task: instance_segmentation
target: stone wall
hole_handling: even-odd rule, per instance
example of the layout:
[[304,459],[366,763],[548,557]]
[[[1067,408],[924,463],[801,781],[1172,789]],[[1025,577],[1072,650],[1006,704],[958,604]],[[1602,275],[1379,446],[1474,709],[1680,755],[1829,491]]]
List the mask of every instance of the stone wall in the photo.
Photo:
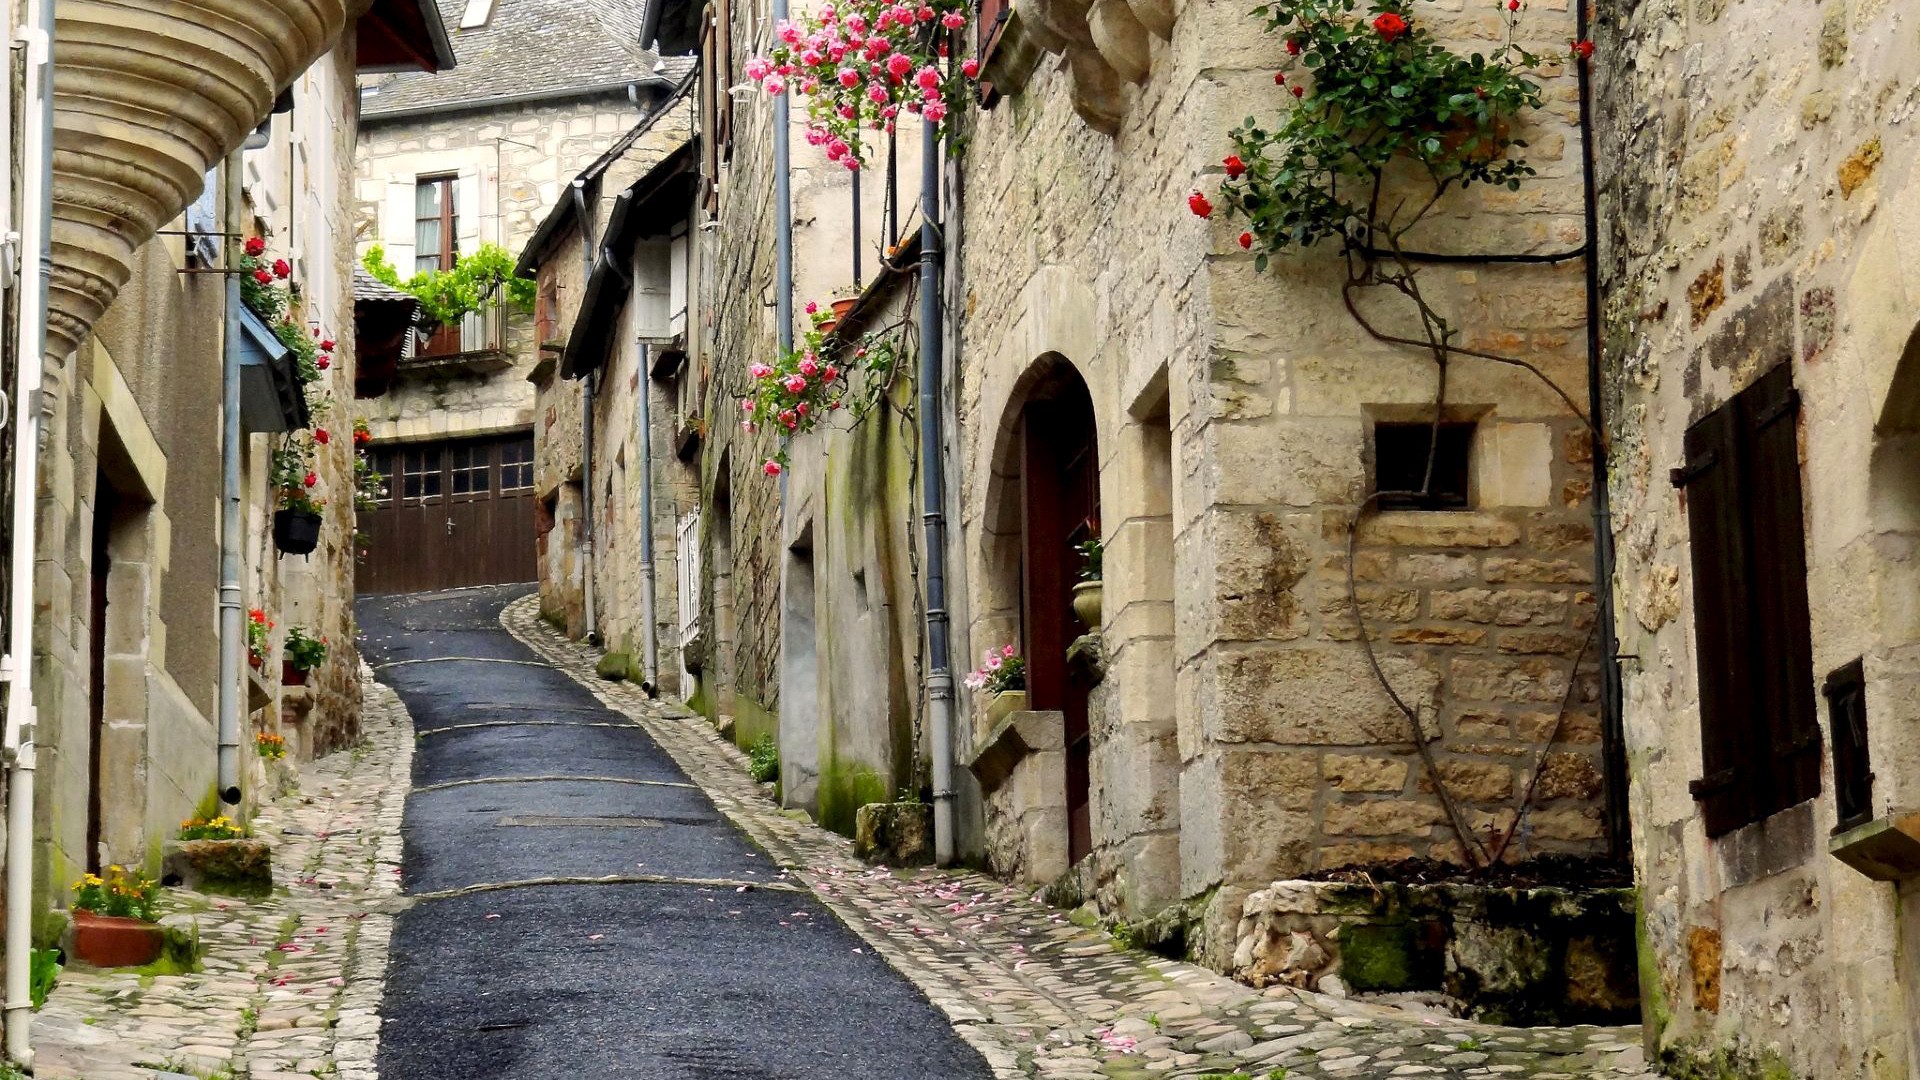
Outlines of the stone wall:
[[[593,570],[597,632],[633,679],[643,678],[645,635],[642,536],[640,473],[642,466],[637,395],[645,382],[651,423],[655,613],[654,637],[659,658],[656,682],[663,693],[678,695],[682,690],[677,550],[678,523],[695,506],[697,472],[675,456],[675,437],[681,425],[680,377],[654,379],[647,373],[652,354],[638,344],[630,309],[617,324],[613,351],[598,370],[593,405]],[[549,528],[541,570],[542,609],[575,636],[584,633],[584,572],[576,529],[581,509],[584,380],[565,380],[544,368],[535,379],[535,495],[555,509],[540,524]],[[612,202],[691,137],[692,103],[684,98],[650,124],[642,136],[601,174],[592,208],[594,237],[602,235]],[[539,270],[543,288],[551,281],[559,306],[556,337],[565,339],[576,317],[583,272],[579,230],[573,227],[551,241]],[[674,249],[684,265],[692,241],[682,233]]]
[[[364,118],[356,154],[356,205],[354,227],[359,256],[379,242],[403,277],[412,274],[412,189],[418,177],[450,174],[467,194],[457,228],[463,250],[494,242],[516,257],[565,192],[566,184],[634,126],[641,116],[623,91],[541,102],[457,109],[421,116]],[[384,396],[357,404],[378,442],[499,433],[526,429],[534,424],[534,391],[525,380],[540,357],[532,312],[515,312],[507,320],[504,351],[512,366],[486,374],[443,373],[419,378],[406,377]]]
[[[1373,425],[1434,418],[1433,357],[1372,340],[1341,306],[1342,267],[1329,251],[1282,255],[1264,275],[1233,240],[1241,225],[1188,213],[1185,192],[1216,187],[1229,127],[1292,102],[1272,80],[1284,50],[1238,5],[1193,0],[1142,42],[1136,86],[1085,43],[1056,33],[1064,11],[1006,55],[1039,55],[1029,76],[988,65],[1003,98],[971,121],[962,171],[964,213],[950,235],[960,291],[959,427],[954,445],[967,588],[956,656],[1020,637],[1020,409],[1042,381],[1077,377],[1093,400],[1106,561],[1102,634],[1107,675],[1092,697],[1093,858],[1077,876],[1109,914],[1139,918],[1179,898],[1213,896],[1210,925],[1231,928],[1243,890],[1318,867],[1419,855],[1459,860],[1463,850],[1411,741],[1411,725],[1372,676],[1346,596],[1347,526],[1374,481]],[[1419,717],[1467,830],[1481,841],[1510,829],[1535,765],[1547,754],[1540,789],[1505,858],[1603,850],[1595,689],[1590,672],[1573,672],[1592,620],[1589,445],[1581,418],[1543,381],[1510,367],[1457,357],[1449,370],[1446,419],[1476,422],[1469,507],[1369,516],[1356,537],[1355,591],[1383,672]],[[1559,266],[1435,265],[1423,271],[1424,289],[1470,347],[1526,356],[1574,402],[1585,402],[1582,275],[1576,260]],[[1424,251],[1541,253],[1579,247],[1582,236],[1575,79],[1553,68],[1543,109],[1520,125],[1539,176],[1518,191],[1449,198],[1417,242]],[[1413,15],[1464,46],[1500,33],[1496,15],[1422,2]],[[1535,4],[1522,21],[1525,43],[1545,55],[1563,54],[1574,25],[1569,11]],[[1390,327],[1414,324],[1387,299],[1364,298],[1370,317]],[[1567,721],[1555,722],[1572,680]]]
[[1863,658],[1874,815],[1915,804],[1919,748],[1910,721],[1920,697],[1920,624],[1913,550],[1920,523],[1916,315],[1920,307],[1920,264],[1911,253],[1920,210],[1914,113],[1920,105],[1920,45],[1899,5],[1842,0],[1811,6],[1651,3],[1625,9],[1598,34],[1598,150],[1607,376],[1619,597],[1634,840],[1644,914],[1643,967],[1652,1042],[1667,1056],[1822,1078],[1909,1076],[1920,1063],[1920,971],[1914,960],[1920,913],[1910,891],[1868,879],[1822,851],[1836,818],[1830,762],[1834,734],[1822,706],[1821,792],[1814,800],[1710,840],[1688,786],[1703,772],[1688,505],[1668,476],[1682,461],[1685,428],[1778,363],[1789,363],[1799,397],[1798,430],[1815,687],[1835,667]]
[[[36,576],[35,650],[41,781],[36,789],[37,899],[50,906],[65,903],[67,885],[87,867],[96,633],[101,673],[100,859],[157,869],[161,844],[214,793],[218,685],[223,277],[179,273],[190,264],[183,237],[163,234],[133,253],[130,277],[65,369],[71,384],[55,401],[40,480],[41,528]],[[330,242],[349,233],[347,152],[352,140],[354,62],[350,46],[331,53],[295,82],[295,111],[274,120],[270,145],[213,173],[213,207],[229,232],[261,235],[292,261],[303,292],[302,318],[329,336],[350,340],[349,246]],[[270,541],[272,504],[266,481],[270,437],[255,434],[243,449],[245,538],[243,604],[266,609],[283,630],[296,621],[330,641],[334,652],[315,680],[303,735],[288,734],[296,759],[353,740],[358,730],[357,662],[351,619],[352,466],[347,438],[323,448],[315,468],[330,504],[322,549],[309,563],[275,557]],[[254,732],[281,728],[276,640],[273,667],[240,687],[243,812],[257,805],[269,772],[253,749]],[[336,403],[351,397],[351,344],[321,382]],[[104,551],[105,625],[95,627],[96,543]],[[340,169],[279,170],[292,154]]]

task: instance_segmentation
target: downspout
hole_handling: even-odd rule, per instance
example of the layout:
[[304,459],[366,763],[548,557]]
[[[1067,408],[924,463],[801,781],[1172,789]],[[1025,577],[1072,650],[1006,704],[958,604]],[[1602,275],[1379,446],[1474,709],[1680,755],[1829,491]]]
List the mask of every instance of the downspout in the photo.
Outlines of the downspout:
[[[246,437],[240,422],[241,363],[238,351],[234,346],[240,335],[241,297],[237,275],[228,274],[226,280],[222,345],[223,364],[221,442],[223,475],[220,571],[218,598],[219,632],[217,719],[217,791],[222,802],[238,805],[242,797],[239,778],[241,713],[247,675],[243,659],[245,636],[242,572],[244,537],[243,475],[242,460]],[[241,221],[244,211],[239,180],[244,166],[238,150],[228,157],[223,177],[227,183],[225,221]]]
[[636,422],[639,436],[641,472],[640,489],[643,624],[644,632],[642,689],[652,698],[658,695],[658,665],[653,490],[652,476],[654,465],[651,438],[650,393],[651,347],[638,344],[637,351]]
[[20,33],[26,43],[21,158],[21,261],[17,321],[11,571],[7,646],[0,668],[8,684],[3,748],[8,770],[5,912],[4,1034],[6,1058],[28,1069],[32,1065],[30,975],[34,869],[33,833],[36,714],[32,691],[33,620],[38,496],[38,456],[43,424],[41,406],[48,286],[51,270],[50,246],[54,0],[30,0],[28,25]]
[[[597,367],[589,370],[585,379],[582,406],[583,542],[583,597],[585,638],[591,643],[599,643],[595,603],[595,521],[593,487],[593,406],[596,388]],[[591,222],[582,181],[575,179],[570,188],[577,213],[582,241],[582,268],[581,301],[583,309],[587,287],[592,275],[594,258]],[[582,315],[584,310],[576,312],[576,319]]]
[[[1623,697],[1613,589],[1615,556],[1611,522],[1609,480],[1609,453],[1604,416],[1603,353],[1598,259],[1599,251],[1597,196],[1594,159],[1591,59],[1581,58],[1577,67],[1582,155],[1584,229],[1586,234],[1585,287],[1589,413],[1593,426],[1592,495],[1597,618],[1601,649],[1601,706],[1602,760],[1609,856],[1623,862],[1631,855],[1628,791],[1629,784],[1624,735]],[[1590,41],[1589,0],[1576,0],[1576,41]]]
[[929,656],[926,684],[931,742],[936,863],[950,866],[955,858],[952,728],[953,679],[949,666],[949,618],[946,606],[946,560],[940,400],[943,362],[942,308],[940,290],[941,233],[939,228],[940,156],[938,124],[928,120],[923,135],[920,295],[919,435],[926,556],[926,618]]
[[[790,179],[789,95],[784,93],[773,97],[774,202],[776,241],[776,325],[778,346],[783,355],[791,351],[793,346],[792,272],[793,268],[791,188]],[[788,0],[772,0],[772,19],[776,27],[788,17]],[[782,471],[780,483],[784,503],[786,474]]]

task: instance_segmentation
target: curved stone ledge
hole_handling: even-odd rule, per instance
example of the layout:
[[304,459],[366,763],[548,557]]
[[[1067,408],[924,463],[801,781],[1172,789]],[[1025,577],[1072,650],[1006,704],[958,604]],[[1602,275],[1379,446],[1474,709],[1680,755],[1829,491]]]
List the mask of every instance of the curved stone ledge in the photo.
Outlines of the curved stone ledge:
[[55,46],[52,260],[47,357],[59,364],[77,347],[129,277],[133,253],[200,194],[204,175],[267,116],[278,93],[338,40],[347,20],[349,0],[63,0],[57,11]]

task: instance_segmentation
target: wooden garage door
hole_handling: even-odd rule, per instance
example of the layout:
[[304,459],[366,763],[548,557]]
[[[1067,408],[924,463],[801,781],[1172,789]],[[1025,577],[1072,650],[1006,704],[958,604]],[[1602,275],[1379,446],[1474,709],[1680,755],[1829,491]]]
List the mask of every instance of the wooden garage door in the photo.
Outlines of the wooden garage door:
[[377,508],[358,515],[367,539],[357,574],[357,591],[366,594],[425,591],[480,585],[532,581],[536,578],[532,434],[374,447],[374,467],[387,477],[386,494]]

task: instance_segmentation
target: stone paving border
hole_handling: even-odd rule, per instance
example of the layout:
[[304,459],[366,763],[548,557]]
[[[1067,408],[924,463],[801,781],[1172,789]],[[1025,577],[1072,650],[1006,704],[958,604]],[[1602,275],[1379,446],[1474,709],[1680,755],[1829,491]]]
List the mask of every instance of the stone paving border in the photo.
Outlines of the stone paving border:
[[849,841],[775,806],[747,775],[745,756],[701,718],[680,707],[650,699],[636,685],[602,680],[595,672],[599,651],[564,638],[538,618],[536,596],[509,603],[500,620],[510,633],[649,733],[732,821],[779,863],[778,878],[800,881],[872,948],[921,989],[1000,1078],[1037,1076],[1073,1080],[1162,1076],[1321,1077],[1360,1076],[1510,1077],[1657,1080],[1646,1068],[1638,1027],[1502,1028],[1284,988],[1256,991],[1197,966],[1119,947],[1108,934],[1074,925],[1021,890],[977,873],[950,870],[888,871],[854,859]]
[[275,893],[254,903],[163,889],[163,922],[199,932],[205,952],[200,973],[143,978],[135,973],[67,970],[34,1022],[35,1077],[59,1080],[148,1080],[159,1069],[224,1080],[376,1080],[379,1018],[394,913],[399,907],[400,827],[413,756],[412,724],[398,698],[363,669],[363,743],[304,765],[299,790],[268,803],[254,820],[255,833],[273,841]]

